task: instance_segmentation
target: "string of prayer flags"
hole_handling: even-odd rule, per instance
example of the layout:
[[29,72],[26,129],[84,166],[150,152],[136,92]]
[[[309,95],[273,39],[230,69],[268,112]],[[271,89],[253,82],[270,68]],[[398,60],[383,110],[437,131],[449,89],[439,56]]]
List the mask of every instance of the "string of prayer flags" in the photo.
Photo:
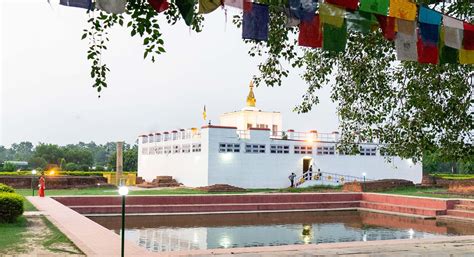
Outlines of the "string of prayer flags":
[[148,2],[153,9],[159,13],[160,13],[168,9],[169,8],[169,4],[167,0],[148,0]]
[[178,9],[184,20],[186,25],[190,26],[193,20],[194,16],[194,0],[176,0],[175,3],[176,4]]
[[250,39],[262,41],[266,41],[268,38],[269,13],[268,5],[264,5],[255,3],[251,3],[251,11],[244,11],[243,17],[243,21],[242,28],[243,26],[242,34],[243,39]]
[[414,21],[410,21],[399,19],[397,19],[397,27],[398,33],[402,33],[406,35],[409,35],[415,38],[416,40],[416,22]]
[[312,21],[302,21],[299,25],[298,45],[303,46],[315,48],[321,48],[322,46],[322,33],[321,28],[320,19],[319,15],[315,15]]
[[416,4],[412,3],[407,0],[390,0],[389,16],[401,19],[408,20],[412,21],[416,19],[417,12],[417,8]]
[[462,48],[463,36],[463,22],[445,15],[443,15],[443,25],[444,32],[443,37],[440,38],[444,41],[445,45],[450,47],[453,48],[458,49]]
[[474,50],[474,25],[464,22],[464,26],[463,44],[463,48],[466,50]]
[[423,23],[419,23],[419,31],[422,41],[426,44],[436,45],[438,44],[439,36],[439,27],[440,26],[431,24]]
[[417,61],[418,59],[417,46],[417,42],[416,38],[412,35],[401,33],[396,34],[395,45],[397,55],[397,59],[403,61]]
[[419,35],[417,45],[418,63],[423,63],[438,64],[439,58],[439,54],[437,45],[428,44],[422,41],[421,35]]
[[419,10],[419,13],[418,18],[419,22],[431,24],[435,25],[439,25],[441,23],[442,15],[438,12],[425,7],[421,6]]
[[442,46],[440,49],[440,55],[439,60],[440,58],[440,64],[455,64],[459,63],[458,57],[459,55],[458,50],[447,46]]
[[389,8],[389,0],[360,0],[360,6],[359,10],[372,13],[379,14],[386,16],[387,16]]
[[474,64],[474,50],[459,49],[459,62],[462,64]]
[[384,38],[390,41],[392,41],[395,39],[396,35],[395,27],[396,23],[396,18],[387,16],[378,15],[376,16],[383,34]]
[[336,53],[345,51],[346,44],[347,38],[347,27],[346,23],[343,23],[343,26],[339,27],[334,26],[330,24],[327,24],[323,23],[323,49],[330,52]]
[[357,10],[359,4],[359,0],[326,0],[327,3],[337,5],[343,7],[347,9],[353,10]]
[[290,12],[289,8],[285,8],[284,12],[286,17],[286,26],[287,28],[292,27],[298,26],[300,24],[300,20],[295,17],[293,17],[290,13]]
[[127,0],[96,0],[95,7],[100,10],[104,11],[108,13],[116,14],[120,14],[125,12]]
[[205,13],[203,14],[209,13],[213,11],[222,5],[221,0],[199,0],[199,13]]
[[361,11],[357,11],[353,13],[352,12],[348,12],[346,16],[347,28],[347,29],[351,31],[355,31],[363,33],[369,33],[372,29],[372,28],[377,26],[378,24],[376,17],[371,13],[369,13]]
[[323,23],[332,25],[336,27],[342,27],[342,26],[344,22],[345,13],[346,13],[345,9],[340,8],[334,5],[323,3],[321,3],[319,9],[319,13],[321,18],[321,22]]
[[318,0],[289,0],[289,3],[290,13],[292,16],[297,18],[303,21],[303,20],[307,21],[311,21],[315,15],[316,9],[317,11],[317,6]]
[[224,5],[227,6],[231,6],[236,8],[243,9],[244,7],[244,0],[224,0]]
[[92,9],[92,1],[90,0],[60,0],[60,5],[64,5],[65,6],[82,8],[90,10]]

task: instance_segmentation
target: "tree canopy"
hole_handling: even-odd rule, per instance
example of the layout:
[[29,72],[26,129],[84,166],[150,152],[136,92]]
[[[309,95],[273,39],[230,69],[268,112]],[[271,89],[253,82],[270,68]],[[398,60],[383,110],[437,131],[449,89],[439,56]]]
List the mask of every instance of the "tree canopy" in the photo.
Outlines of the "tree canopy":
[[[258,0],[270,6],[269,41],[243,40],[251,47],[248,53],[250,57],[262,56],[266,58],[259,66],[254,78],[257,85],[282,86],[282,80],[297,68],[303,69],[301,77],[308,86],[307,92],[302,96],[301,103],[293,109],[300,114],[311,111],[319,102],[318,90],[324,87],[331,87],[331,99],[337,103],[337,112],[340,121],[341,143],[338,147],[342,151],[358,151],[358,143],[372,141],[384,143],[387,153],[419,161],[426,152],[438,152],[447,160],[458,160],[469,159],[474,156],[473,145],[473,89],[474,65],[448,64],[433,65],[397,61],[394,43],[384,39],[380,29],[363,32],[349,31],[346,50],[341,53],[328,52],[320,49],[301,48],[297,46],[298,27],[287,26],[287,1]],[[172,25],[182,19],[176,4],[178,0],[170,1],[168,9],[162,14],[157,13],[145,0],[128,0],[125,14],[110,14],[97,10],[90,12],[89,27],[85,32],[82,39],[88,38],[90,43],[87,58],[92,62],[91,77],[95,80],[93,85],[99,92],[107,86],[106,77],[109,70],[101,55],[107,48],[108,38],[108,31],[114,24],[128,28],[132,37],[142,37],[144,47],[144,58],[156,61],[157,56],[165,52],[159,16],[164,15],[168,24]],[[445,5],[443,1],[417,0],[417,4],[428,4],[446,14],[471,22],[474,18],[473,4],[468,0],[459,0]],[[197,32],[201,31],[204,16],[197,13],[196,6],[190,28]],[[242,26],[242,15],[235,15],[233,21],[236,26]]]

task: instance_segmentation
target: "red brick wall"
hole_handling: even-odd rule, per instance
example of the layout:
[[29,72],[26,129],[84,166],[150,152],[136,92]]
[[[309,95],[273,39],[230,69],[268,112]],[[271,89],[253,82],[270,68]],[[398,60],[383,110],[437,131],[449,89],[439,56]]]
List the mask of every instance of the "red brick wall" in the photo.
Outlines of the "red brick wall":
[[[97,184],[101,184],[102,186],[107,185],[107,179],[103,177],[97,176],[46,176],[46,189],[59,189],[76,188],[97,187]],[[27,189],[31,188],[32,182],[32,176],[0,176],[0,183],[6,184],[14,188],[21,189]],[[33,182],[34,186],[37,187],[39,178],[40,177],[36,176]]]

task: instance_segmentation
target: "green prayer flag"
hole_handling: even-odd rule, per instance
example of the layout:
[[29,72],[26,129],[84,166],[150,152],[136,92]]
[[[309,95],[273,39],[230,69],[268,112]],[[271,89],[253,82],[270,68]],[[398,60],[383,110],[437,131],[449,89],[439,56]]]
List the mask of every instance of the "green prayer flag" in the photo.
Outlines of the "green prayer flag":
[[347,12],[346,18],[347,24],[347,30],[351,31],[355,31],[363,33],[369,33],[372,29],[374,27],[378,26],[378,22],[375,16],[371,13],[369,13],[361,11],[356,11],[354,12]]
[[323,24],[323,49],[327,51],[336,53],[344,51],[346,46],[347,36],[347,25],[345,21],[342,27],[338,27],[328,24]]
[[194,16],[194,9],[195,1],[193,0],[176,0],[176,4],[180,13],[182,16],[186,24],[186,25],[190,26],[193,20]]
[[221,7],[221,0],[199,0],[199,13],[203,13],[206,14],[211,12],[218,8],[220,5]]
[[388,15],[389,6],[390,2],[389,0],[360,0],[360,6],[359,10],[372,13],[380,14],[386,16]]
[[441,48],[440,57],[439,55],[440,60],[440,64],[445,64],[447,63],[451,64],[455,64],[459,63],[458,56],[459,56],[459,52],[457,49],[446,46],[444,46]]

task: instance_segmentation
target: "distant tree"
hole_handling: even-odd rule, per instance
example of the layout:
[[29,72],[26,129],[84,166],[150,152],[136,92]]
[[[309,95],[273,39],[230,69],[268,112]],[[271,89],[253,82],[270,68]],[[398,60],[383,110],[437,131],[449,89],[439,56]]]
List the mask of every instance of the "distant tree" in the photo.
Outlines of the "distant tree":
[[44,159],[49,163],[47,164],[54,164],[59,165],[60,163],[61,158],[64,158],[64,154],[62,149],[58,145],[41,143],[35,148],[34,157],[40,157]]
[[68,163],[75,163],[78,165],[92,166],[93,164],[93,156],[90,150],[83,148],[79,148],[73,147],[75,148],[66,148],[64,151],[64,157]]
[[97,171],[105,171],[106,170],[104,166],[98,165],[96,165],[94,170]]
[[28,160],[30,168],[37,169],[44,169],[48,163],[47,162],[44,158],[40,157],[33,157]]
[[89,171],[90,169],[91,168],[87,165],[85,164],[80,165],[78,166],[78,170],[83,171]]
[[2,163],[7,160],[13,160],[13,156],[14,154],[12,150],[0,145],[0,163]]
[[25,141],[17,144],[16,143],[12,144],[11,149],[13,151],[14,155],[14,159],[18,161],[26,161],[30,159],[33,155],[33,149],[34,147],[32,143],[30,142]]
[[[137,171],[138,155],[138,147],[139,146],[135,145],[134,146],[126,150],[124,150],[123,157],[124,158],[123,163],[123,167],[124,171]],[[109,160],[108,165],[110,169],[111,170],[115,170],[116,166],[116,152],[113,153],[113,154],[109,156]]]

